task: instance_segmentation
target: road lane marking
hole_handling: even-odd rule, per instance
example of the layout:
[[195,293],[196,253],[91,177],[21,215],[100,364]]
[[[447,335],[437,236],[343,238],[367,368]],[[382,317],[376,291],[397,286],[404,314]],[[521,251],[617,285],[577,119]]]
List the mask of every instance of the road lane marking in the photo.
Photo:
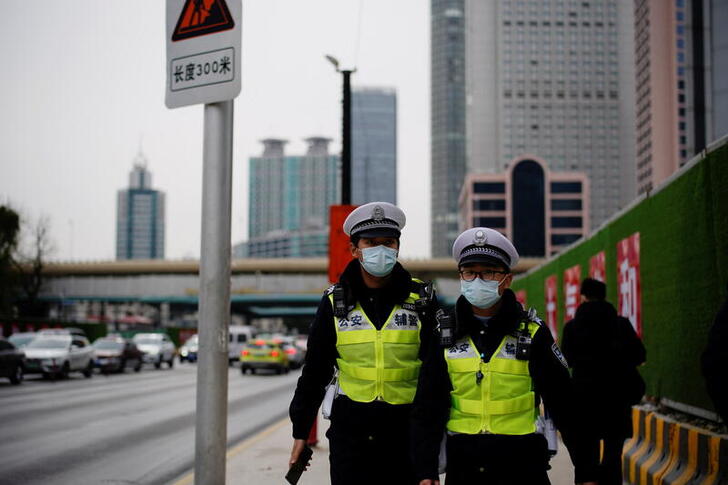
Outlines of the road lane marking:
[[[286,417],[273,424],[251,437],[243,441],[234,447],[228,450],[226,454],[226,462],[237,455],[241,453],[255,444],[264,439],[288,423],[290,418]],[[194,472],[192,471],[177,481],[172,484],[174,485],[191,485],[194,481]]]

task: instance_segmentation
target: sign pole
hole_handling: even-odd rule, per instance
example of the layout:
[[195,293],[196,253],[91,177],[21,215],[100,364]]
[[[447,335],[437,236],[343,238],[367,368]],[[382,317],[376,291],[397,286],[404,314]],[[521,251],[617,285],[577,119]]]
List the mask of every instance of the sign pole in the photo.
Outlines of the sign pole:
[[204,111],[203,174],[199,320],[198,324],[199,342],[197,377],[195,452],[195,485],[225,485],[226,466],[228,363],[228,331],[230,315],[230,259],[233,125],[233,100],[206,104]]
[[342,186],[341,201],[342,205],[351,205],[351,84],[350,80],[353,70],[342,70],[343,82],[343,91],[342,102],[343,106],[342,127],[342,173],[341,188]]

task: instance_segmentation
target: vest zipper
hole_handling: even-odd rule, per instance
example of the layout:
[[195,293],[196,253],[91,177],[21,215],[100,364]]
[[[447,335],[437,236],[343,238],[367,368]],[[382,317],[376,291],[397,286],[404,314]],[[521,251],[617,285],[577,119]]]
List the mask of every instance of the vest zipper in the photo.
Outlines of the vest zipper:
[[382,329],[377,330],[375,344],[375,357],[377,373],[376,392],[377,393],[376,400],[381,402],[383,399],[383,371],[384,365],[383,346],[382,333],[383,325]]
[[483,404],[481,408],[481,420],[480,433],[483,434],[489,433],[486,428],[486,412],[485,408],[486,402],[486,396],[487,394],[486,389],[489,389],[491,377],[490,373],[487,368],[483,369],[487,365],[481,360],[479,364],[479,370],[485,375],[480,384],[481,386],[481,401]]

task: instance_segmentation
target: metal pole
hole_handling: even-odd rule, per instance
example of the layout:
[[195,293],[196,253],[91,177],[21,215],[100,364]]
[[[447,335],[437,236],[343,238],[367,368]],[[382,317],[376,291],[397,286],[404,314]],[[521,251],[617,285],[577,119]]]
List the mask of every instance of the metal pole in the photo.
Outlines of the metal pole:
[[233,100],[205,105],[204,112],[203,174],[199,320],[198,324],[199,344],[197,371],[195,478],[195,485],[225,485],[227,413],[228,361],[228,331],[230,315],[230,256]]
[[342,139],[342,205],[349,205],[351,202],[351,94],[350,77],[353,70],[342,70],[343,80],[343,98],[342,102],[343,106]]

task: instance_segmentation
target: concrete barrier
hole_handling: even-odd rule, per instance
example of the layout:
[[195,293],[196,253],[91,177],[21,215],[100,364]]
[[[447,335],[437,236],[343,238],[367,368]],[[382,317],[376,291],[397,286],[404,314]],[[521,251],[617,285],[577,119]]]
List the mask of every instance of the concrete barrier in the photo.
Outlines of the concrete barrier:
[[677,422],[665,416],[634,406],[632,416],[635,433],[632,438],[625,442],[623,454],[623,475],[625,482],[634,485],[728,485],[728,436],[716,434],[701,428]]

